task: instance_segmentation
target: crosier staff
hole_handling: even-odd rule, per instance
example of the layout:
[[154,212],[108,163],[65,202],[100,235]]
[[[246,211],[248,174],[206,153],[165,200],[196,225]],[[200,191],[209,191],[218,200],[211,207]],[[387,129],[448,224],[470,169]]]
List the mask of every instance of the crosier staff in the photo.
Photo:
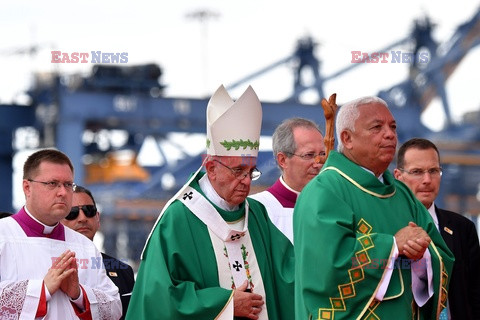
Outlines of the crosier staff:
[[324,143],[326,148],[326,152],[325,159],[323,159],[323,164],[327,158],[329,153],[334,147],[335,137],[334,139],[335,116],[338,107],[336,103],[336,92],[330,96],[328,102],[324,97],[321,102],[324,113],[326,125],[326,129],[324,139]]

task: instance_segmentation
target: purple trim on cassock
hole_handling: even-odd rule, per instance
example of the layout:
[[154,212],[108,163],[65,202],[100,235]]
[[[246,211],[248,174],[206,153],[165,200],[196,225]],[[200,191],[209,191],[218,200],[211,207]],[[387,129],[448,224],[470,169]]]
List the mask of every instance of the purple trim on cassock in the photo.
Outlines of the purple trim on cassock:
[[65,233],[64,226],[60,223],[56,226],[50,234],[43,234],[44,226],[39,223],[30,217],[26,212],[22,206],[22,209],[17,213],[11,216],[12,218],[16,220],[23,230],[28,237],[42,237],[59,240],[61,241],[65,241]]
[[272,186],[267,189],[267,191],[271,193],[281,204],[283,207],[288,208],[294,208],[297,198],[297,194],[289,190],[281,183],[280,179],[278,179]]

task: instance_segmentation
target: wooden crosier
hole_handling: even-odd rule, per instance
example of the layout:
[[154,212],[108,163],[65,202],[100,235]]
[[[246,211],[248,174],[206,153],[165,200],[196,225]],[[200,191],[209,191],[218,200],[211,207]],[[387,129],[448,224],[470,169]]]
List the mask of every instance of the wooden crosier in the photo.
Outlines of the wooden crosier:
[[324,113],[325,120],[326,126],[325,124],[326,129],[325,131],[324,142],[326,149],[326,153],[322,163],[324,163],[326,160],[330,151],[333,150],[335,140],[334,136],[335,132],[335,117],[338,107],[336,103],[336,92],[330,96],[328,102],[324,97],[321,102]]

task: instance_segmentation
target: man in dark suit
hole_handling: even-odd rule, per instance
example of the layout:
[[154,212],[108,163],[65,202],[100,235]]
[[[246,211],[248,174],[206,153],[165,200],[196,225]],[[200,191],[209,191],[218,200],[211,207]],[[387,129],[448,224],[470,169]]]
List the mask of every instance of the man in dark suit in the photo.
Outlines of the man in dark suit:
[[[66,218],[62,220],[62,224],[84,235],[92,241],[100,226],[100,214],[97,209],[95,201],[91,192],[87,189],[77,185],[73,194],[71,211]],[[118,288],[122,304],[122,315],[121,320],[125,317],[133,288],[135,282],[133,269],[129,265],[103,253],[102,252],[103,265],[106,271],[107,275]],[[102,268],[101,261],[92,261],[92,268]]]
[[408,185],[417,198],[428,210],[447,245],[455,257],[455,261],[450,281],[448,293],[447,314],[445,319],[480,320],[480,247],[477,233],[474,223],[462,215],[435,207],[434,201],[438,194],[440,186],[442,171],[440,164],[440,157],[437,147],[430,140],[415,138],[404,143],[399,149],[397,157],[397,168],[393,171],[396,178]]

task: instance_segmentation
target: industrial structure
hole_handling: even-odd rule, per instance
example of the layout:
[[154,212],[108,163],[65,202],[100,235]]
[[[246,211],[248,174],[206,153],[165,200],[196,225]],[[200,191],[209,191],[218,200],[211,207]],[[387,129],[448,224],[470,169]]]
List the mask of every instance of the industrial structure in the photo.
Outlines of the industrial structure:
[[[137,259],[152,224],[158,215],[163,205],[201,164],[205,130],[207,99],[167,98],[163,96],[164,86],[161,82],[162,69],[157,65],[151,64],[140,66],[117,66],[95,65],[90,77],[37,76],[36,84],[28,93],[33,100],[30,106],[0,105],[0,171],[3,177],[12,177],[12,156],[16,152],[12,144],[17,128],[30,127],[37,132],[40,147],[55,147],[66,153],[74,162],[76,182],[92,190],[103,213],[102,232],[106,235],[105,250],[117,256]],[[410,35],[376,52],[390,52],[395,55],[395,47],[410,42],[413,46],[409,77],[403,81],[378,93],[389,105],[398,123],[398,135],[400,144],[412,137],[419,136],[431,139],[441,150],[444,173],[440,201],[442,206],[458,212],[480,213],[480,204],[477,197],[480,180],[480,111],[471,114],[459,125],[451,121],[445,83],[471,49],[480,44],[480,9],[471,19],[458,27],[454,35],[443,43],[437,45],[431,36],[432,25],[428,19],[417,20]],[[299,98],[302,92],[312,88],[318,92],[319,99],[325,97],[322,84],[361,65],[353,63],[331,75],[323,76],[320,71],[319,62],[314,53],[315,39],[306,38],[300,40],[293,54],[242,79],[227,88],[234,88],[287,62],[296,64],[294,89],[291,97],[284,102],[276,103],[262,102],[264,113],[262,127],[262,136],[268,137],[283,119],[294,116],[310,118],[324,128],[323,112],[319,104],[302,104]],[[447,119],[446,127],[440,132],[433,132],[423,125],[420,119],[423,111],[436,96],[441,99]],[[263,175],[258,184],[269,185],[275,181],[279,173],[270,152],[259,152],[258,166]],[[149,138],[161,160],[157,165],[141,166],[136,159]],[[13,211],[11,181],[5,178],[0,191],[2,211]],[[315,79],[312,85],[303,84],[301,77],[303,68],[311,68]],[[169,151],[161,146],[166,140],[175,146],[178,161],[168,161]],[[429,61],[421,61],[422,52],[428,52]],[[112,138],[114,134],[120,135],[120,144]]]

